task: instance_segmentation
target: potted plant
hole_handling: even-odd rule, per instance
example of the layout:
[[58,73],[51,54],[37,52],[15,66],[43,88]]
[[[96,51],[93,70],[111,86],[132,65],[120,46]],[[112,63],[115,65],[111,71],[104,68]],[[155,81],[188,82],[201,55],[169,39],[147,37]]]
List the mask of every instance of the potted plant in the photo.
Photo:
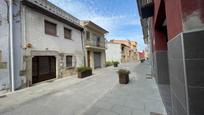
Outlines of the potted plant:
[[77,68],[78,78],[84,78],[92,75],[92,69],[90,67],[82,66]]
[[119,62],[117,61],[113,61],[113,63],[114,67],[118,67]]
[[141,59],[140,61],[142,64],[145,60],[146,59]]
[[119,83],[122,84],[128,84],[129,80],[129,77],[130,71],[124,69],[120,69],[118,72],[119,78]]

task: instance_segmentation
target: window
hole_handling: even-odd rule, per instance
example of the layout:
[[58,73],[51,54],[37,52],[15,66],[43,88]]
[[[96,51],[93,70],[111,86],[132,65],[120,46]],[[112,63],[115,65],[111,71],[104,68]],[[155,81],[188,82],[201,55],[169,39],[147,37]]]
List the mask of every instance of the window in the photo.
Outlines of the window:
[[66,67],[72,67],[72,56],[66,56]]
[[88,31],[87,30],[86,35],[87,40],[90,40],[90,32]]
[[64,38],[69,39],[71,39],[71,30],[67,28],[64,28]]
[[44,22],[45,24],[45,34],[52,35],[53,36],[57,36],[57,25],[51,22],[45,20]]

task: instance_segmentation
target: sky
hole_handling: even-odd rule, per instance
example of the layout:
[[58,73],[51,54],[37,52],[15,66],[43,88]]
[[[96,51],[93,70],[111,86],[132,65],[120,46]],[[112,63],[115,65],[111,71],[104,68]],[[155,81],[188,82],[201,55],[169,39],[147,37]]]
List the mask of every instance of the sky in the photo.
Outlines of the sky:
[[143,39],[142,28],[141,30],[140,20],[137,8],[136,0],[48,0],[50,1],[56,5],[69,13],[77,18],[81,20],[90,20],[105,29],[109,31],[109,32],[106,37],[109,40],[113,39],[128,40],[133,40],[137,41],[138,45],[138,50],[140,51],[144,49],[145,45]]

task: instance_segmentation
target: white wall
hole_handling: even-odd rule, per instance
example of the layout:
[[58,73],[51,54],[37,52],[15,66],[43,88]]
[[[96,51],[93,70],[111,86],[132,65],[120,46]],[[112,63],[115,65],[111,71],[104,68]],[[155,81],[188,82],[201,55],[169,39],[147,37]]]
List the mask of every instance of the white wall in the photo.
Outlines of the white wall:
[[[78,30],[56,20],[48,17],[32,10],[30,8],[26,8],[26,29],[25,27],[26,33],[26,42],[28,43],[32,43],[33,47],[32,50],[41,50],[45,51],[47,49],[53,51],[57,51],[60,53],[67,53],[75,55],[77,59],[77,66],[83,65],[84,61],[83,55],[84,56],[82,48],[81,35],[81,31]],[[49,35],[46,35],[44,31],[44,20],[47,20],[56,24],[57,24],[57,37]],[[72,30],[72,40],[65,39],[64,36],[64,27],[66,27]]]
[[117,44],[107,43],[106,57],[106,61],[117,61],[121,63],[121,44]]
[[[14,23],[14,44],[15,62],[14,60],[15,66],[15,87],[19,89],[22,84],[22,79],[23,77],[24,81],[27,76],[20,76],[20,71],[25,71],[27,67],[26,68],[26,64],[24,56],[31,56],[31,52],[34,51],[46,51],[44,52],[54,51],[60,53],[68,54],[76,57],[76,66],[80,66],[84,64],[84,53],[82,49],[81,32],[82,31],[73,28],[69,26],[54,19],[50,18],[31,9],[27,7],[22,5],[20,9],[19,3],[16,3],[16,5],[14,5],[14,16],[15,14]],[[47,20],[57,24],[57,36],[46,35],[45,33],[44,26],[44,20]],[[64,27],[66,27],[72,30],[72,40],[65,39],[64,36]],[[31,43],[32,44],[32,48],[25,49],[25,47],[27,43]],[[57,62],[59,61],[58,59]],[[57,65],[58,67],[58,62]]]
[[[8,67],[9,63],[9,45],[8,47],[9,40],[8,42],[9,38],[9,26],[7,16],[7,5],[5,1],[4,0],[0,0],[0,49],[2,52],[2,60],[0,60],[2,62],[7,62],[7,68],[5,69],[0,69],[0,91],[3,88],[8,88],[9,86],[9,68],[8,70],[9,66]],[[6,85],[6,87],[3,86]]]

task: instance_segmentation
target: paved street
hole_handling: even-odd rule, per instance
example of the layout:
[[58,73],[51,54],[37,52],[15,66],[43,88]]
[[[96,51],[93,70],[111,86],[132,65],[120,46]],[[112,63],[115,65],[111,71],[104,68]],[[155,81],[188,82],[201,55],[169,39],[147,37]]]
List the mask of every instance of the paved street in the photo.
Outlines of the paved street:
[[[13,94],[8,95],[5,97],[0,98],[0,115],[148,115],[152,112],[161,113],[165,114],[165,110],[156,84],[153,79],[149,79],[150,71],[150,66],[146,63],[142,64],[138,63],[130,63],[121,65],[117,68],[110,67],[94,71],[94,75],[88,78],[83,79],[79,79],[74,76],[66,78],[52,82],[47,82],[34,86],[30,88],[24,89]],[[118,79],[116,71],[120,68],[125,68],[131,70],[130,79],[130,83],[127,85],[122,85],[118,84]]]

